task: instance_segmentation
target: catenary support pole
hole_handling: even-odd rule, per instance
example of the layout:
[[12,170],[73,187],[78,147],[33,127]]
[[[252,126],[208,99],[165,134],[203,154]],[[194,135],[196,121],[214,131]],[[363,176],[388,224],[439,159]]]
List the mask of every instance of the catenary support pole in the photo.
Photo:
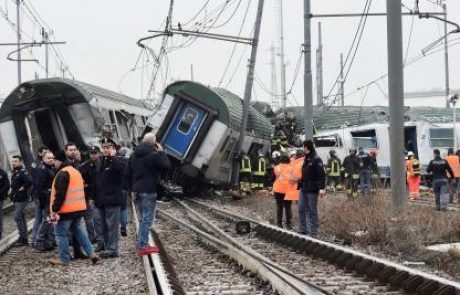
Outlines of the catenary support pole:
[[398,214],[402,212],[404,208],[406,199],[406,191],[404,159],[404,86],[403,63],[402,26],[401,0],[386,0],[387,10],[388,69],[389,91],[390,131],[390,144],[391,186],[392,202],[395,213]]
[[16,0],[17,10],[17,19],[16,23],[17,31],[17,67],[18,81],[18,85],[20,85],[22,81],[22,77],[21,60],[21,33],[20,14],[20,10],[21,0]]
[[341,53],[340,56],[340,106],[344,106],[345,93],[344,86],[345,82],[344,73],[344,66],[343,53]]
[[321,22],[319,22],[318,25],[318,39],[317,60],[317,71],[316,75],[317,83],[317,95],[316,104],[317,106],[321,106],[323,101],[323,54],[322,33],[322,29]]
[[284,0],[279,0],[279,25],[280,49],[279,47],[280,52],[280,56],[281,78],[281,84],[282,102],[283,120],[287,119],[286,118],[287,95],[286,90],[286,65],[285,61],[284,42],[284,30],[283,9],[283,5],[282,1]]
[[[242,155],[244,138],[245,138],[248,121],[249,111],[254,78],[254,72],[256,61],[259,38],[261,25],[263,8],[264,4],[264,0],[259,0],[255,25],[252,46],[250,58],[248,68],[247,78],[244,92],[243,105],[242,119],[242,123],[236,150],[238,158]],[[238,184],[239,168],[239,161],[233,161],[232,178],[232,185],[235,186]]]
[[304,43],[303,45],[304,57],[304,111],[305,139],[313,139],[313,97],[312,80],[311,57],[311,4],[310,0],[304,0]]
[[[444,42],[444,52],[445,72],[445,99],[446,107],[449,108],[450,106],[449,98],[450,90],[449,60],[449,51],[448,40],[449,36],[447,27],[448,23],[445,21],[444,24],[444,33],[445,37]],[[446,21],[447,19],[447,5],[445,2],[442,6],[444,14],[445,19]]]

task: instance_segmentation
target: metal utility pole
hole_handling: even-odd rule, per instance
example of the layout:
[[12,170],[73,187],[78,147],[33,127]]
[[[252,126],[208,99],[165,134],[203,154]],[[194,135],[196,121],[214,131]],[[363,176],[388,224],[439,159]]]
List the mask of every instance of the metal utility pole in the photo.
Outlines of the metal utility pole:
[[44,27],[43,29],[42,27],[42,43],[45,43],[45,68],[46,78],[49,78],[49,34]]
[[282,103],[282,107],[284,118],[283,116],[284,120],[286,116],[286,105],[287,101],[286,92],[286,72],[285,74],[286,66],[285,62],[284,43],[284,31],[283,10],[283,6],[282,1],[284,0],[279,0],[279,24],[280,46],[280,55],[281,77],[281,83]]
[[311,58],[311,9],[310,0],[304,0],[304,41],[303,48],[305,61],[304,70],[304,110],[305,114],[304,118],[305,132],[305,139],[313,139],[313,98],[312,81]]
[[444,23],[444,36],[445,34],[444,43],[444,48],[445,54],[444,52],[445,64],[445,89],[446,107],[448,108],[450,107],[449,98],[450,91],[449,64],[449,58],[448,41],[448,37],[449,35],[447,27],[447,7],[446,3],[443,3],[442,6],[444,14],[444,19],[446,20]]
[[194,71],[193,64],[191,64],[190,67],[191,81],[194,81]]
[[[252,43],[251,53],[249,61],[247,78],[246,83],[244,94],[243,105],[242,124],[237,145],[237,157],[241,156],[242,152],[243,146],[248,120],[250,104],[251,97],[254,78],[254,71],[256,62],[259,39],[262,17],[263,8],[264,4],[264,0],[259,0],[253,38]],[[235,160],[233,164],[232,175],[232,185],[238,185],[239,167],[239,162]]]
[[277,109],[280,107],[279,102],[278,91],[277,82],[278,84],[276,73],[276,49],[273,43],[270,49],[271,53],[271,60],[270,64],[271,68],[271,106],[273,110]]
[[406,199],[405,169],[404,164],[404,88],[403,65],[402,21],[401,4],[401,0],[386,0],[387,12],[388,65],[389,95],[390,127],[390,146],[391,186],[392,202],[395,213],[398,214],[402,212],[404,208]]
[[317,60],[317,71],[316,75],[317,85],[317,101],[316,105],[321,107],[323,100],[323,52],[322,37],[322,33],[321,22],[319,22],[318,25],[318,39]]
[[16,0],[17,12],[17,19],[16,23],[17,29],[17,67],[18,81],[18,85],[20,85],[22,81],[21,61],[21,44],[20,46],[21,40],[21,34],[20,15],[20,10],[21,0]]
[[345,82],[344,73],[344,68],[343,53],[341,53],[340,56],[340,106],[344,107],[344,98],[345,94],[344,87]]

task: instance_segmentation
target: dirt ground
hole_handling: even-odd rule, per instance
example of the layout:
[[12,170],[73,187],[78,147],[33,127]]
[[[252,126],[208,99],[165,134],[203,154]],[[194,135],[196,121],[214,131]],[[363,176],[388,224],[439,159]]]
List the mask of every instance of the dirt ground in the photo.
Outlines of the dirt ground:
[[[318,206],[320,222],[319,238],[328,241],[348,246],[365,253],[395,261],[425,271],[452,279],[456,281],[460,281],[460,251],[452,251],[445,253],[433,252],[425,249],[426,246],[438,243],[445,243],[460,242],[460,212],[439,212],[428,206],[418,206],[409,203],[405,211],[399,215],[394,214],[389,197],[382,194],[374,196],[370,199],[360,197],[350,202],[342,193],[328,193],[325,197],[321,198]],[[233,200],[229,195],[224,194],[216,200],[216,195],[206,197],[227,207],[239,210],[241,214],[249,215],[253,218],[274,223],[275,219],[275,201],[270,194],[262,192],[240,200]],[[297,230],[297,205],[293,204],[293,219],[294,230]]]

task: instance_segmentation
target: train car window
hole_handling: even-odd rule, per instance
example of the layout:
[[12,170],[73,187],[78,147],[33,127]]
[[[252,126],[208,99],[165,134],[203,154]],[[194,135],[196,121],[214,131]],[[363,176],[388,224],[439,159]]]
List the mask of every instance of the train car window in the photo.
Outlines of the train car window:
[[376,148],[378,147],[378,143],[376,135],[375,129],[370,129],[372,130],[363,130],[352,132],[351,133],[351,134],[353,138],[353,143],[355,147],[362,147],[366,149]]
[[191,128],[192,127],[194,122],[198,116],[198,113],[192,108],[187,108],[184,113],[177,127],[177,130],[185,135],[189,133]]
[[454,144],[453,128],[433,128],[429,130],[430,136],[430,146],[434,148],[445,148],[452,147]]
[[227,145],[230,139],[230,138],[229,134],[225,139],[219,151],[219,153],[222,153]]
[[340,147],[340,140],[336,137],[338,136],[318,136],[313,138],[316,147]]
[[120,130],[121,136],[124,139],[128,139],[130,138],[128,122],[130,120],[124,115],[120,112],[116,111],[115,113],[118,124],[118,129]]
[[232,137],[229,142],[225,151],[224,155],[222,156],[222,160],[223,162],[227,162],[230,156],[234,146],[237,140],[235,140],[237,139]]

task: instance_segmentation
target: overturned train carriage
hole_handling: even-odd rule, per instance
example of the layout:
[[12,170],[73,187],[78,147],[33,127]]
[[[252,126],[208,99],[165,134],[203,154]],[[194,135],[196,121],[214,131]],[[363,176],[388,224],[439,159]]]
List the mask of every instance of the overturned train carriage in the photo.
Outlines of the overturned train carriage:
[[[186,187],[192,187],[205,183],[222,186],[229,186],[231,177],[232,163],[235,157],[237,142],[241,128],[243,103],[241,98],[225,89],[217,88],[210,88],[194,82],[184,81],[179,81],[168,86],[165,90],[159,105],[155,112],[148,120],[146,130],[155,132],[159,140],[174,163],[173,181]],[[272,124],[260,113],[251,106],[246,136],[243,143],[243,153],[253,156],[260,152],[266,153],[269,147],[272,130]]]
[[[53,152],[63,148],[66,142],[73,142],[84,151],[88,147],[94,145],[100,145],[100,141],[103,136],[109,136],[115,138],[121,145],[128,145],[142,134],[148,116],[152,114],[153,108],[140,101],[121,94],[79,81],[58,78],[29,81],[18,86],[6,99],[0,109],[0,133],[2,149],[2,159],[6,160],[12,155],[21,153],[27,166],[33,161],[33,156],[40,145],[47,145]],[[7,162],[3,161],[4,167]]]

